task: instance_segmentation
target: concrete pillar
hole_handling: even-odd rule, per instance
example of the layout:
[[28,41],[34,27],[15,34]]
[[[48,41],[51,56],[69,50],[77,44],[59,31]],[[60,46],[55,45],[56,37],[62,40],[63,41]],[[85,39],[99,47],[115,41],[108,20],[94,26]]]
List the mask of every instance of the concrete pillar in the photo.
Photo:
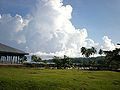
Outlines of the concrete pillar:
[[8,60],[7,57],[9,56],[6,56],[6,61],[8,64]]
[[9,63],[9,56],[7,56],[7,63]]
[[16,63],[18,63],[18,59],[16,55]]
[[14,63],[13,56],[11,56],[12,62],[13,63]]
[[13,56],[13,60],[15,64],[15,56]]

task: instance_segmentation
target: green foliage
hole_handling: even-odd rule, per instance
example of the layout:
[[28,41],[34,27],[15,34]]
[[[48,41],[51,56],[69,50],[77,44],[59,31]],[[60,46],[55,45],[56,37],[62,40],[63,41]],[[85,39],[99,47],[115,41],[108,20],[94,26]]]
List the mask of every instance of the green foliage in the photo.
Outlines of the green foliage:
[[86,51],[86,48],[84,47],[82,47],[81,50],[82,55],[85,55]]
[[37,56],[36,55],[32,55],[31,58],[33,61],[37,61]]
[[92,54],[96,54],[97,53],[97,49],[96,51],[95,47],[93,47],[91,48],[92,52],[91,50]]
[[69,68],[73,66],[72,60],[67,56],[65,54],[63,59],[62,60],[62,64],[64,65],[62,65],[64,68],[69,67]]
[[63,70],[53,69],[43,69],[27,68],[0,68],[0,90],[119,90],[120,88],[120,74],[119,72],[107,71],[89,71],[73,70],[75,69],[70,70],[62,69]]
[[58,69],[62,67],[62,62],[60,57],[55,56],[53,57],[53,61],[56,65],[56,66]]
[[32,54],[31,59],[36,62],[40,62],[42,59],[39,57],[35,55],[33,55]]
[[94,47],[88,48],[82,47],[81,50],[82,55],[85,55],[85,57],[90,57],[90,55],[93,55],[97,52],[95,48]]
[[64,54],[64,58],[62,58],[55,56],[53,58],[53,62],[55,63],[57,68],[59,69],[69,67],[69,68],[73,66],[72,60],[70,58],[65,55]]
[[115,69],[113,70],[120,68],[120,49],[116,49],[112,51],[104,51],[104,52],[106,56],[105,57],[107,65],[112,69]]
[[101,55],[103,54],[103,50],[101,48],[98,53]]
[[21,63],[24,63],[22,62],[27,61],[27,57],[26,56],[22,56],[24,57],[21,57]]
[[92,49],[87,49],[85,53],[85,56],[88,57],[91,55],[92,55]]

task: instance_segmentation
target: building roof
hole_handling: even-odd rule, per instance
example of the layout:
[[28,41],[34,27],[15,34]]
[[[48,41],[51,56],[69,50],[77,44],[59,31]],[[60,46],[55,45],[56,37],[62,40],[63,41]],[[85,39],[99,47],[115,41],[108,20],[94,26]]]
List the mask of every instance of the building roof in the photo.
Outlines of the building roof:
[[0,54],[3,53],[18,54],[27,55],[29,54],[27,53],[25,53],[25,52],[15,48],[5,45],[1,43],[0,44]]

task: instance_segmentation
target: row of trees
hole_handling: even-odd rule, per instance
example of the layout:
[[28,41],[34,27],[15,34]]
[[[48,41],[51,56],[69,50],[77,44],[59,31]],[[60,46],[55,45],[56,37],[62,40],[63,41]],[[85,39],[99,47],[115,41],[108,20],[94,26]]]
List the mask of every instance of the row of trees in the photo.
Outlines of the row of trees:
[[[105,55],[103,59],[102,57],[102,60],[98,62],[101,62],[100,66],[101,64],[101,66],[105,66],[110,69],[115,70],[119,68],[120,68],[120,49],[116,48],[115,50],[109,51],[103,51],[101,48],[98,53],[101,55],[104,54]],[[97,53],[96,49],[94,47],[88,48],[82,47],[81,50],[82,55],[88,58],[90,55],[93,55]],[[94,63],[92,64],[96,63],[92,60],[92,61],[89,60],[90,63],[88,64]]]
[[[96,55],[97,51],[94,47],[88,48],[82,47],[81,50],[82,55],[85,57],[90,57],[90,55],[93,55],[93,57],[95,53]],[[41,62],[42,60],[39,56],[33,55],[32,54],[31,59],[35,62]],[[53,57],[53,61],[57,62],[55,63],[59,63],[59,62],[55,60],[59,59],[59,60],[63,58],[55,56]],[[65,54],[63,60],[66,61],[70,60],[69,59],[69,56],[68,58]],[[103,52],[100,48],[99,53],[100,55],[104,53]],[[60,62],[62,62],[61,60]],[[63,63],[64,63],[64,62],[63,61]]]
[[[97,51],[94,47],[88,48],[82,47],[81,50],[81,54],[82,54],[84,58],[82,59],[83,58],[79,58],[79,61],[81,62],[77,62],[73,61],[76,59],[72,58],[70,58],[67,56],[65,54],[63,58],[56,56],[53,57],[52,62],[56,63],[55,64],[55,67],[59,68],[63,68],[70,67],[68,68],[75,66],[77,66],[77,64],[80,64],[78,65],[80,68],[80,66],[82,67],[86,66],[85,67],[87,66],[88,67],[95,67],[93,66],[98,67],[106,67],[112,69],[116,69],[120,68],[120,49],[116,49],[112,51],[103,51],[101,48],[98,53],[101,55],[104,54],[104,56],[102,56],[99,58],[98,59],[100,60],[96,60],[96,58],[92,57],[94,58],[90,58],[91,54],[92,55],[94,56],[97,52]],[[41,58],[39,56],[33,55],[32,55],[31,59],[36,62],[41,62],[41,61],[43,62]]]
[[[81,65],[79,62],[79,66],[80,64],[83,68],[83,66],[91,67],[95,67],[105,69],[115,70],[119,68],[120,68],[120,49],[116,49],[112,51],[103,51],[101,48],[98,53],[101,55],[104,54],[104,56],[101,56],[99,60],[96,61],[95,58],[88,58],[92,55],[94,56],[97,52],[97,51],[94,47],[88,48],[82,47],[81,50],[81,52],[86,61],[83,61],[82,59]],[[64,58],[63,59],[59,57],[54,56],[53,60],[58,68],[65,67],[63,68],[69,67],[76,66],[76,62],[73,61],[74,60],[64,55]],[[74,62],[74,64],[72,63]]]
[[[97,51],[94,47],[88,48],[82,47],[81,50],[81,52],[84,58],[87,58],[83,60],[85,61],[81,60],[78,61],[80,62],[76,62],[74,58],[70,58],[67,56],[65,54],[63,58],[56,56],[53,57],[53,61],[55,64],[57,68],[67,68],[65,67],[69,68],[74,66],[74,67],[78,66],[79,67],[87,67],[85,66],[89,67],[95,65],[96,61],[95,60],[91,60],[91,58],[89,58],[91,54],[92,55],[95,56],[93,55],[97,53]],[[100,55],[104,53],[103,52],[100,48],[99,53]]]

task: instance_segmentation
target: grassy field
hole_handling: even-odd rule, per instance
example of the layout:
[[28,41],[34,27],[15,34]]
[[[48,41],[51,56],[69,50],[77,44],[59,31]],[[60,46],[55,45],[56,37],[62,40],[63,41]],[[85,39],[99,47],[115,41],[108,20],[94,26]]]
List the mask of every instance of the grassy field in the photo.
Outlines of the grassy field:
[[25,68],[0,68],[0,90],[120,90],[120,72],[106,71],[90,71],[72,70],[66,70],[48,69],[43,69]]

